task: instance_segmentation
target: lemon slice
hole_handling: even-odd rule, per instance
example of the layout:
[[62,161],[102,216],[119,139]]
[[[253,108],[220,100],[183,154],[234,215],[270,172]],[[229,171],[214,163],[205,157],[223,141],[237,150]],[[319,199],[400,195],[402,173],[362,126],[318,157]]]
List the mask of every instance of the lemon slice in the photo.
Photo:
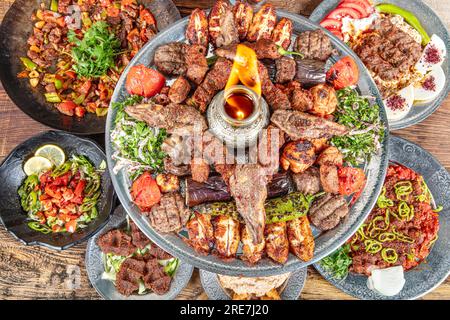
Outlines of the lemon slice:
[[37,175],[41,173],[41,172],[49,170],[53,167],[53,163],[48,159],[40,156],[35,156],[26,161],[24,165],[24,172],[28,175],[26,176]]
[[57,167],[65,163],[66,158],[65,155],[64,151],[58,146],[50,144],[41,147],[35,152],[35,156],[38,156],[46,158],[49,160]]

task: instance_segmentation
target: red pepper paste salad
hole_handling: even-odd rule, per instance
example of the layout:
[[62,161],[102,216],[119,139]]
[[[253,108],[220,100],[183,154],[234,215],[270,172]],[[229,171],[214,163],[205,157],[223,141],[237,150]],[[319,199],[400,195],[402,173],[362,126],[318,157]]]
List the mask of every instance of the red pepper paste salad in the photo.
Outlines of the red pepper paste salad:
[[370,276],[373,269],[387,268],[401,265],[406,271],[419,265],[430,253],[430,249],[437,238],[439,228],[438,209],[433,210],[431,202],[432,198],[429,190],[422,176],[410,169],[400,165],[390,165],[382,192],[378,199],[376,207],[371,213],[366,221],[349,241],[350,249],[349,254],[353,261],[349,271]]

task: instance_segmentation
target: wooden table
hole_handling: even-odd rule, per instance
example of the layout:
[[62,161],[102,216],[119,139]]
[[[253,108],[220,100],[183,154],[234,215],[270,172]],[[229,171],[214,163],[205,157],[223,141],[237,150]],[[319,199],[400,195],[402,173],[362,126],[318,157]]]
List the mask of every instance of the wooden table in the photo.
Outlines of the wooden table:
[[[0,299],[100,299],[88,280],[84,262],[86,245],[82,244],[62,252],[58,252],[36,247],[27,247],[22,245],[0,226]],[[448,97],[438,111],[422,123],[413,127],[396,132],[396,134],[419,144],[435,155],[446,168],[450,171],[450,97]],[[0,162],[19,143],[40,132],[50,129],[34,121],[19,110],[8,97],[0,83]],[[324,280],[311,266],[308,271],[308,278],[300,299],[352,299],[347,295],[343,293]],[[298,14],[309,15],[320,0],[278,0],[271,2],[278,6]],[[200,284],[198,272],[196,271],[189,284],[177,299],[207,299]],[[214,0],[195,1],[187,0],[175,0],[183,15],[188,14],[195,7],[209,8]],[[426,0],[441,16],[449,28],[450,24],[450,1]],[[423,299],[450,299],[450,278],[445,283],[428,295]],[[0,21],[13,1],[14,0],[0,0]]]

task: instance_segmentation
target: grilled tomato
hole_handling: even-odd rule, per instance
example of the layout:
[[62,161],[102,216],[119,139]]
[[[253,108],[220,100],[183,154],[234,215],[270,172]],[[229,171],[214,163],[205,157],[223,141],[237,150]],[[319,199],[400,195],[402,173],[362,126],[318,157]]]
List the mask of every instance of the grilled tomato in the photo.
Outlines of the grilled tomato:
[[359,71],[358,67],[356,63],[350,56],[346,56],[334,64],[327,73],[326,77],[328,82],[332,84],[334,88],[338,90],[357,84],[359,77]]
[[134,181],[131,188],[131,195],[135,203],[142,211],[146,211],[159,202],[161,198],[161,193],[157,183],[153,178],[149,172],[145,172]]
[[366,180],[365,174],[363,170],[359,168],[347,167],[342,167],[338,169],[339,187],[339,194],[346,196],[359,192],[363,188],[365,184]]
[[157,71],[153,69],[148,68],[143,65],[138,65],[133,67],[132,67],[127,76],[126,83],[126,89],[130,94],[143,96],[149,98],[154,96],[161,91],[165,84],[166,79],[162,74]]

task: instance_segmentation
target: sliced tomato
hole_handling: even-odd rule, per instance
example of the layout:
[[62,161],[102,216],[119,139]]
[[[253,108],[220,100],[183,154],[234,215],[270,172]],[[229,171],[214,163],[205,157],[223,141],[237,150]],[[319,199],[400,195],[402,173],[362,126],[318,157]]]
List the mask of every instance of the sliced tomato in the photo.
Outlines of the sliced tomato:
[[146,210],[150,208],[159,202],[161,198],[161,193],[155,179],[151,175],[149,172],[145,172],[134,181],[131,188],[131,194],[133,199],[137,206],[144,210]]
[[360,168],[347,167],[343,167],[338,170],[339,186],[339,193],[342,195],[348,196],[352,194],[357,193],[364,187],[366,180],[364,171]]
[[358,82],[359,76],[359,71],[358,67],[356,63],[350,56],[346,56],[337,62],[331,67],[327,73],[326,78],[328,82],[332,84],[334,88],[338,90],[354,85]]
[[356,2],[348,2],[344,1],[337,7],[340,8],[351,8],[359,12],[361,18],[364,18],[369,16],[369,14],[366,10],[364,6],[360,3]]
[[84,189],[86,185],[86,181],[84,180],[80,180],[77,185],[74,191],[74,195],[77,197],[81,197],[83,195]]
[[57,109],[62,113],[69,116],[73,116],[74,115],[74,111],[77,106],[73,101],[64,101],[57,106]]
[[350,8],[337,8],[333,10],[326,18],[336,19],[337,20],[341,20],[345,17],[349,17],[355,19],[359,19],[362,17],[359,12],[354,9]]
[[67,173],[59,177],[58,177],[52,182],[52,186],[67,186],[71,177],[71,172],[67,172]]
[[329,30],[331,29],[326,29],[328,30],[341,40],[343,41],[344,40],[344,36],[341,31],[335,29]]
[[67,232],[72,233],[74,233],[76,230],[77,226],[77,222],[76,220],[72,220],[70,221],[65,223],[65,227]]
[[342,25],[342,21],[335,19],[329,18],[325,18],[320,24],[320,25],[328,30],[341,30]]
[[86,109],[80,106],[77,106],[74,110],[75,116],[76,116],[80,118],[84,117],[84,116],[86,113]]
[[366,0],[345,0],[340,3],[356,3],[363,7],[365,10],[369,15],[376,11],[373,5]]
[[58,200],[62,198],[62,194],[61,193],[56,187],[50,186],[46,186],[45,189],[45,193],[51,197]]
[[127,91],[131,94],[135,94],[149,98],[154,96],[161,91],[165,84],[166,80],[164,76],[156,70],[148,68],[143,65],[139,65],[131,68],[127,76],[126,85]]
[[148,26],[153,25],[156,27],[156,20],[152,13],[147,9],[145,8],[140,10],[140,18],[143,22],[144,20]]

